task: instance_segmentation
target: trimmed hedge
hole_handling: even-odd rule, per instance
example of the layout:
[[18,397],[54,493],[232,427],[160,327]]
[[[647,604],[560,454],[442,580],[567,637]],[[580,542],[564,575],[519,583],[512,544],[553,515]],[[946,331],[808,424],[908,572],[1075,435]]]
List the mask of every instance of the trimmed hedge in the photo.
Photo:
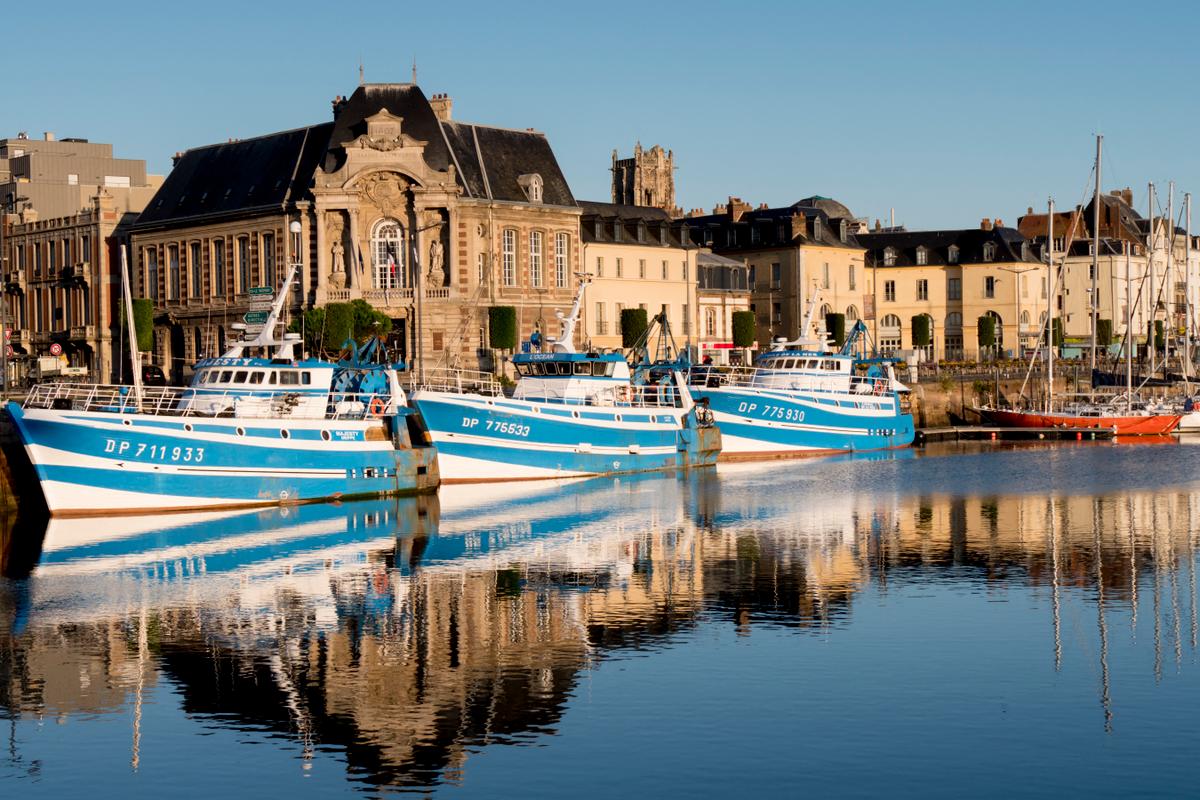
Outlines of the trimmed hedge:
[[755,339],[755,331],[756,325],[754,312],[748,311],[736,311],[731,315],[732,325],[732,344],[738,348],[749,348],[753,346]]
[[1098,345],[1106,347],[1113,342],[1113,322],[1109,319],[1098,319],[1096,325],[1096,337]]
[[642,338],[648,327],[648,318],[646,309],[640,308],[629,308],[621,310],[619,322],[623,348],[631,348]]
[[995,318],[989,315],[979,316],[977,321],[978,335],[978,342],[981,347],[991,347],[996,344],[995,329]]
[[920,314],[912,317],[911,321],[912,327],[912,343],[914,347],[919,348],[926,347],[931,344],[931,318],[926,314]]
[[504,350],[515,350],[517,346],[517,309],[512,306],[494,306],[489,308],[489,343],[492,348]]

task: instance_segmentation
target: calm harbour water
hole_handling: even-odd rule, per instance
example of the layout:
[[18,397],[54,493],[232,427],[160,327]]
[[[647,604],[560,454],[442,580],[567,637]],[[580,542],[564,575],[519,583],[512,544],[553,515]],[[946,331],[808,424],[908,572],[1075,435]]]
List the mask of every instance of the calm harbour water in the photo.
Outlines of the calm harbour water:
[[239,513],[17,524],[4,535],[0,587],[0,787],[7,796],[122,796],[155,792],[309,797],[436,790],[464,796],[803,796],[1185,795],[1197,792],[1200,713],[1196,569],[1200,522],[1200,442],[994,447],[946,446],[870,457],[732,466],[688,475],[444,488],[440,496]]

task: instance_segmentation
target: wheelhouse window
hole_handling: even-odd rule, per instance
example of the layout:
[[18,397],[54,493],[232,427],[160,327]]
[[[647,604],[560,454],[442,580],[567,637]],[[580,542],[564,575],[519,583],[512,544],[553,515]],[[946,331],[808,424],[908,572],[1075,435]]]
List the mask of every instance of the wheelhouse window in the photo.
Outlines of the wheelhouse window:
[[404,257],[405,253],[405,232],[399,222],[393,219],[384,219],[377,222],[373,228],[371,241],[372,265],[372,273],[375,289],[395,289],[405,285]]

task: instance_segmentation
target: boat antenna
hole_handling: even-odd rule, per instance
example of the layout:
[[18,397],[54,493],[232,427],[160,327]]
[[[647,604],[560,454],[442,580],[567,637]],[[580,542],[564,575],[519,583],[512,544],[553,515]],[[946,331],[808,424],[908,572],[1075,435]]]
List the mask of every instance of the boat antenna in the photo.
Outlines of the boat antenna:
[[558,353],[575,353],[573,342],[574,331],[582,308],[582,303],[586,288],[591,281],[591,273],[575,273],[579,281],[579,288],[570,312],[567,316],[561,318],[561,332],[559,337],[551,340],[552,351]]

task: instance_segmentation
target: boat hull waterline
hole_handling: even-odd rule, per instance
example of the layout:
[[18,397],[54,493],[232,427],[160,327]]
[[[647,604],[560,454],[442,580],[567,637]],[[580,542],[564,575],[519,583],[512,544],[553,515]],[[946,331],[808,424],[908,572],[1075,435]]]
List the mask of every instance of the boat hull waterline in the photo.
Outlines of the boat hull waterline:
[[[7,406],[40,481],[49,511],[60,516],[247,507],[436,490],[438,472],[434,448],[397,446],[387,437],[384,420],[280,420],[162,416],[23,407],[11,401]],[[390,424],[404,425],[404,419],[396,416]]]
[[1169,414],[1134,416],[1088,416],[1063,413],[1044,413],[1011,411],[995,409],[976,409],[984,421],[1002,427],[1037,428],[1092,428],[1113,430],[1117,436],[1165,435],[1173,432],[1179,425],[1182,416]]

